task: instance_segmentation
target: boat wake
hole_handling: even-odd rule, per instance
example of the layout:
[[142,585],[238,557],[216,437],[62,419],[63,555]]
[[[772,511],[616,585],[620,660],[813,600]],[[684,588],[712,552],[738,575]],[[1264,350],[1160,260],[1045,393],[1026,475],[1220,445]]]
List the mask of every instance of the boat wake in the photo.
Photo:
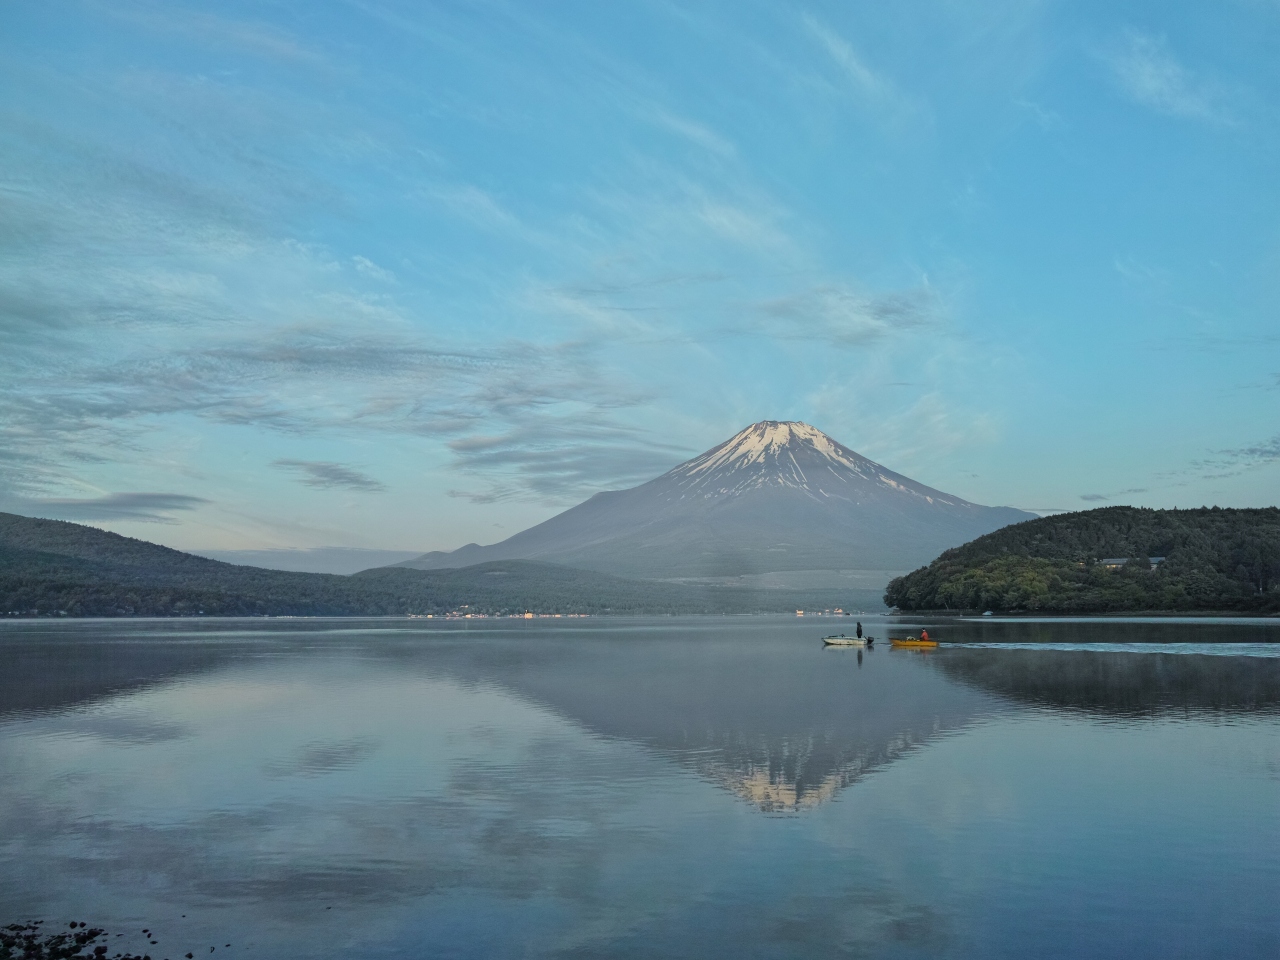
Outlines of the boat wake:
[[1271,658],[1280,658],[1280,643],[1234,643],[1230,642],[1212,643],[1127,643],[1105,642],[943,642],[943,648],[1026,650],[1079,651],[1106,653],[1152,653]]

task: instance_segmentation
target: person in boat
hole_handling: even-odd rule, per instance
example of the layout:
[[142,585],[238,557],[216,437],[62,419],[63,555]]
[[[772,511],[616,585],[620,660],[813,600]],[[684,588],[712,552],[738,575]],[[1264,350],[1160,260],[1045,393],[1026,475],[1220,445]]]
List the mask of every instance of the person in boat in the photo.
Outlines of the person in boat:
[[928,641],[929,637],[927,629],[922,629],[920,635],[920,641]]
[[862,638],[863,634],[863,630],[862,625],[859,620],[856,625],[856,634],[857,638]]

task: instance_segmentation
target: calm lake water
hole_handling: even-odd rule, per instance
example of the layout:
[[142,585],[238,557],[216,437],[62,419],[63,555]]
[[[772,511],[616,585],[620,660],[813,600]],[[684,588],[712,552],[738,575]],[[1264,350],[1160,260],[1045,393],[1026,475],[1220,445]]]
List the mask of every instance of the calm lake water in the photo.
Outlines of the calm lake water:
[[[822,649],[819,637],[853,622],[778,617],[605,621],[201,621],[0,623],[0,921],[80,919],[128,934],[114,943],[175,960],[185,954],[264,958],[587,957],[1275,958],[1280,955],[1280,657],[1280,622],[941,622],[930,631],[965,645],[931,651]],[[890,628],[865,618],[878,637]]]

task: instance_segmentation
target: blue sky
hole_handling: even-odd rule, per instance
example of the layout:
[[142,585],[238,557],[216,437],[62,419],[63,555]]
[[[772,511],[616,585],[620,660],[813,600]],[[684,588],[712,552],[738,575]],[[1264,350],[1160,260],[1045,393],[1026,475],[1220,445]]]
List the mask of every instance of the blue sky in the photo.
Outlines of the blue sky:
[[499,540],[598,491],[640,483],[759,419],[802,419],[903,474],[978,502],[1054,511],[1123,502],[1155,506],[1275,505],[1280,484],[1280,2],[1083,2],[721,3],[95,2],[4,4],[0,46],[0,510],[78,520],[189,550],[340,546],[424,550]]

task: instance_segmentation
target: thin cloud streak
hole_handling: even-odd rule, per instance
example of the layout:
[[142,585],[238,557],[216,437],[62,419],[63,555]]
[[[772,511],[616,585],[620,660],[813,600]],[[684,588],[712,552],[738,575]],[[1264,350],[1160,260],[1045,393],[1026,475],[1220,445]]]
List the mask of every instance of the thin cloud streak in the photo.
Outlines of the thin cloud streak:
[[855,89],[866,99],[878,102],[897,97],[892,85],[885,79],[867,67],[855,53],[851,44],[835,31],[811,15],[805,14],[802,19],[805,28],[852,82]]
[[1122,91],[1134,102],[1166,115],[1214,123],[1234,122],[1226,98],[1220,89],[1196,76],[1179,62],[1172,53],[1165,38],[1130,30],[1119,45],[1106,58]]
[[[379,433],[458,441],[451,449],[455,469],[511,488],[511,494],[544,501],[571,498],[606,485],[630,482],[649,466],[663,460],[645,440],[645,432],[616,419],[648,398],[599,368],[590,345],[510,343],[472,352],[435,350],[411,335],[343,338],[333,329],[292,329],[266,337],[124,360],[95,367],[83,365],[28,379],[19,391],[0,392],[5,455],[0,458],[0,474],[31,477],[33,469],[56,477],[77,449],[109,459],[129,454],[141,442],[146,418],[177,415],[304,436]],[[308,485],[374,491],[383,485],[336,462],[284,460],[275,465],[302,472]],[[61,457],[48,457],[50,440],[56,441]],[[499,445],[484,439],[500,435]]]
[[653,105],[647,111],[642,111],[642,115],[656,125],[678,135],[687,141],[726,159],[735,159],[737,155],[736,147],[727,139],[706,125],[676,114],[659,106]]
[[212,501],[194,496],[170,493],[127,492],[106,495],[94,498],[42,498],[6,497],[0,498],[0,508],[27,516],[74,521],[98,521],[125,520],[154,523],[175,523],[171,513],[194,510]]
[[774,336],[816,340],[843,347],[867,344],[898,334],[941,325],[945,313],[940,298],[930,286],[925,284],[914,289],[879,295],[865,293],[843,285],[825,285],[763,302],[757,306],[755,326],[763,332]]
[[831,63],[836,67],[843,82],[840,86],[851,93],[851,99],[859,106],[870,109],[892,125],[921,117],[922,107],[886,76],[868,66],[855,50],[853,44],[829,25],[809,14],[801,17],[801,23],[810,40],[826,53]]
[[1246,466],[1259,466],[1270,463],[1280,461],[1280,433],[1270,439],[1256,444],[1223,452],[1228,458]]
[[153,31],[177,36],[216,48],[229,48],[271,60],[317,65],[325,63],[321,55],[305,47],[294,37],[271,24],[235,19],[186,8],[177,12],[160,5],[145,3],[128,4],[114,3],[105,4],[93,3],[95,10]]
[[521,498],[531,491],[545,502],[552,503],[570,494],[577,500],[604,489],[622,489],[652,479],[697,451],[652,438],[649,432],[617,424],[606,417],[590,414],[573,420],[532,422],[505,435],[459,438],[448,445],[456,456],[455,468],[489,480],[481,490],[449,490],[449,495],[481,504]]
[[386,486],[379,481],[347,465],[329,461],[308,461],[292,459],[279,459],[273,462],[274,466],[293,472],[304,485],[322,489],[341,488],[364,492],[381,492],[386,490]]
[[1214,451],[1215,456],[1193,461],[1187,470],[1167,474],[1170,478],[1188,474],[1210,480],[1220,480],[1236,477],[1256,469],[1267,467],[1280,462],[1280,433],[1268,439],[1241,447]]
[[1116,493],[1107,494],[1093,493],[1080,495],[1080,500],[1088,502],[1104,502],[1112,500],[1116,498],[1133,494],[1139,494],[1148,492],[1148,488],[1130,488]]

